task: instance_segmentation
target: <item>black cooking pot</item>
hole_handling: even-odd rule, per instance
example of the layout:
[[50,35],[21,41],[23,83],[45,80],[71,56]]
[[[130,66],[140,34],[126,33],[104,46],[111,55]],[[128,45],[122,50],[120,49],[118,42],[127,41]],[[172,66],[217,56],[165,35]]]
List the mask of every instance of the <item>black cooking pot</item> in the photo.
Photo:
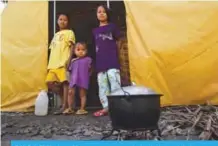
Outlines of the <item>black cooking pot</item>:
[[158,123],[160,115],[160,97],[163,95],[155,93],[153,90],[140,86],[128,86],[112,92],[108,97],[109,105],[109,115],[111,119],[113,128],[116,129],[133,130],[148,129],[157,129],[158,127]]

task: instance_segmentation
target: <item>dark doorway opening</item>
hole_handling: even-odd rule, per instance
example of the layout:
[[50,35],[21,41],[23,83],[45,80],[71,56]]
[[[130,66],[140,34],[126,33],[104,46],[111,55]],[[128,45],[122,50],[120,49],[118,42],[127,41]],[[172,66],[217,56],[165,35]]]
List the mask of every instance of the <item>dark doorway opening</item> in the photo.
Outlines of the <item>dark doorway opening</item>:
[[[92,29],[98,26],[98,24],[96,18],[96,10],[97,6],[102,4],[106,6],[106,1],[56,1],[56,14],[62,13],[66,13],[69,14],[70,18],[70,27],[75,33],[76,37],[76,41],[83,41],[87,43],[88,44],[89,56],[95,59],[95,49],[94,44],[92,38]],[[125,7],[123,1],[110,1],[110,7],[112,14],[112,18],[113,22],[117,24],[120,28],[124,35],[123,41],[124,51],[122,51],[126,53],[120,53],[124,55],[122,63],[123,61],[124,66],[128,66],[128,61],[127,46],[125,49],[126,39],[126,20]],[[90,107],[100,107],[101,105],[98,96],[98,90],[97,79],[96,81],[97,76],[98,75],[94,74],[91,76],[90,83],[90,87],[88,93],[87,102],[87,106]],[[49,42],[50,42],[54,34],[54,2],[50,1],[49,4]],[[124,78],[128,80],[129,76],[128,67],[124,67],[124,72],[128,72],[122,74],[122,69],[121,72],[122,76],[128,76]],[[77,102],[78,107],[79,103],[80,102]],[[78,101],[79,97],[77,100]]]

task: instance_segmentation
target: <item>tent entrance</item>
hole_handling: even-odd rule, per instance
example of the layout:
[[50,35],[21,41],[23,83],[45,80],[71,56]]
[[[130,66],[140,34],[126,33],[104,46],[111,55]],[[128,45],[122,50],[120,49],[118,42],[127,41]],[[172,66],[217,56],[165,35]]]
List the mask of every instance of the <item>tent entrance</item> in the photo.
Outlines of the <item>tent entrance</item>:
[[[52,2],[54,1],[49,1],[49,42],[50,42],[53,36],[55,31],[57,31],[56,23],[57,23],[56,19],[58,14],[63,12],[69,14],[70,20],[70,27],[75,33],[76,37],[76,41],[83,41],[87,43],[88,45],[89,55],[93,58],[95,58],[95,48],[92,39],[92,29],[96,27],[97,27],[98,24],[96,18],[96,10],[97,6],[101,4],[105,5],[109,5],[113,13],[112,14],[112,20],[121,28],[123,33],[125,34],[126,32],[125,11],[124,3],[121,1],[60,1]],[[97,84],[96,75],[92,75],[90,83],[90,88],[88,92],[87,102],[87,106],[90,107],[100,107],[101,105],[98,96],[98,88]],[[126,66],[127,62],[125,59],[129,57],[126,55],[127,49],[126,47],[126,50],[123,56],[127,56],[126,57],[122,57],[120,58],[125,58],[124,61],[123,61]],[[127,42],[123,40],[124,44]],[[77,94],[77,100],[79,99]],[[125,69],[123,70],[127,70],[129,69]],[[126,40],[125,37],[124,40]]]

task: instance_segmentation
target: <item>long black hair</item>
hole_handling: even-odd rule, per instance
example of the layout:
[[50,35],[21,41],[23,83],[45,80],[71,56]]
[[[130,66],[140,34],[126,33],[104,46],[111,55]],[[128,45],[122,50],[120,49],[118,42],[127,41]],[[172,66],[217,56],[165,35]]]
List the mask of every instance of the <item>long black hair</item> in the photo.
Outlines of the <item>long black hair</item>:
[[[60,12],[62,13],[58,13],[57,16],[56,21],[57,19],[56,24],[58,20],[61,15],[62,15],[66,16],[68,21],[68,26],[67,27],[69,30],[70,24],[70,17],[68,13]],[[58,27],[56,27],[57,31],[59,29],[58,23],[57,25]]]
[[[96,14],[97,12],[99,7],[103,7],[106,13],[107,17],[107,22],[111,22],[111,15],[112,11],[108,8],[106,7],[108,6],[103,5],[99,5],[96,10]],[[97,21],[99,22],[98,18]]]

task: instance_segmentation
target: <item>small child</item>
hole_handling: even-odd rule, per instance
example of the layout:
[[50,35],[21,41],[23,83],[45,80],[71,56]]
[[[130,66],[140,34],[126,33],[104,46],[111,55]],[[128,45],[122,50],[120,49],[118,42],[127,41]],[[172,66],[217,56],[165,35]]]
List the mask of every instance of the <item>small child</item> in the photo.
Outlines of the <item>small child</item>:
[[89,84],[89,79],[91,66],[92,60],[91,58],[87,56],[87,47],[85,43],[80,42],[75,45],[75,49],[74,52],[76,56],[76,58],[72,59],[70,64],[68,68],[70,72],[70,82],[68,96],[68,108],[62,113],[65,114],[72,114],[74,113],[74,109],[73,111],[72,107],[75,101],[75,88],[78,87],[79,87],[79,93],[81,101],[81,105],[80,109],[75,113],[79,115],[80,115],[89,113],[85,110],[86,102],[86,92],[88,88]]

